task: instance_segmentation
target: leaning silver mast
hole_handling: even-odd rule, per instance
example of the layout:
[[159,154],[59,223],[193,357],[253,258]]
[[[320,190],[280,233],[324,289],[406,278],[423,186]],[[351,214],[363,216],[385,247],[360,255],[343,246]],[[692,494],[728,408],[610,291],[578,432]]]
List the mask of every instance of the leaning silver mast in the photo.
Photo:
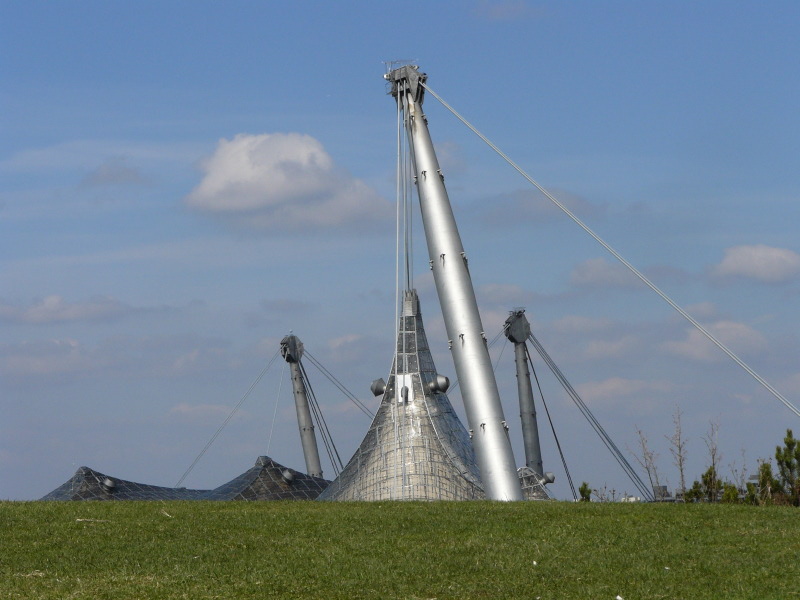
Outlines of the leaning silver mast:
[[300,367],[300,362],[303,352],[303,344],[295,335],[287,335],[281,342],[281,352],[284,359],[288,362],[290,366],[298,425],[306,466],[306,473],[313,477],[322,477],[323,475],[314,428],[303,378]]
[[505,418],[467,265],[467,260],[422,109],[425,74],[419,73],[416,66],[408,65],[389,72],[385,77],[392,85],[392,93],[403,110],[431,265],[457,375],[459,380],[473,444],[487,499],[498,500],[523,500]]
[[506,337],[515,345],[515,359],[521,422],[526,461],[526,465],[540,476],[544,475],[536,414],[527,354],[526,342],[531,333],[530,324],[524,313],[524,309],[515,309],[506,320],[504,330]]

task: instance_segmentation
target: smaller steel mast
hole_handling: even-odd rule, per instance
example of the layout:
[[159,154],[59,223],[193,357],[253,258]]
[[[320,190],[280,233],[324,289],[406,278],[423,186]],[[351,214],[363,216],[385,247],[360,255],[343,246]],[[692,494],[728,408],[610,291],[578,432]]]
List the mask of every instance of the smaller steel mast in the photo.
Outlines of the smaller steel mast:
[[300,366],[300,362],[303,352],[303,344],[295,335],[287,335],[281,342],[281,353],[283,357],[290,366],[300,437],[306,464],[306,471],[309,476],[322,478],[323,476],[315,433],[304,382]]
[[526,342],[531,333],[529,322],[525,316],[524,309],[514,309],[505,323],[504,332],[507,338],[515,345],[515,359],[521,422],[526,461],[526,465],[540,477],[544,475],[537,421],[530,374],[528,366]]
[[487,498],[494,500],[523,500],[507,427],[480,317],[464,250],[422,108],[426,75],[413,65],[406,65],[384,75],[392,86],[391,92],[405,116],[405,123],[431,265],[456,371],[461,387],[464,404],[476,457]]

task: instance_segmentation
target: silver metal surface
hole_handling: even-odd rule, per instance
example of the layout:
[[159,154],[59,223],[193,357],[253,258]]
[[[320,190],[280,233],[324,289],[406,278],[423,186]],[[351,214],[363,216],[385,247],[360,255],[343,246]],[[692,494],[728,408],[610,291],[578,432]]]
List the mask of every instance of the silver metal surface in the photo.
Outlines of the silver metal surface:
[[526,349],[526,341],[530,333],[530,325],[522,309],[513,310],[505,323],[504,331],[507,338],[515,345],[515,360],[521,423],[526,460],[526,465],[540,476],[544,475],[537,421]]
[[319,500],[464,500],[484,498],[474,452],[467,432],[455,413],[442,387],[444,378],[437,374],[425,334],[416,291],[406,291],[399,325],[396,356],[383,393],[381,404],[365,437],[347,465],[321,496]]
[[290,335],[283,338],[281,342],[281,353],[285,360],[289,363],[291,374],[296,411],[301,442],[305,459],[307,474],[313,477],[323,478],[323,475],[319,453],[303,377],[300,367],[300,362],[303,352],[302,342],[294,335]]
[[535,472],[528,467],[521,467],[518,471],[518,475],[521,483],[523,496],[527,500],[548,500],[552,499],[546,485],[554,481],[553,474],[548,472],[544,476]]
[[190,500],[221,501],[242,500],[246,501],[285,500],[315,500],[330,482],[288,469],[267,456],[260,456],[252,468],[214,489],[204,490],[149,485],[108,476],[84,466],[79,468],[70,479],[40,499],[46,501],[89,501],[108,500],[117,501]]
[[487,498],[497,500],[522,500],[522,495],[505,419],[468,268],[466,257],[422,108],[424,74],[420,74],[415,67],[407,66],[389,73],[386,77],[392,84],[392,92],[403,110],[431,265],[468,420],[475,452]]

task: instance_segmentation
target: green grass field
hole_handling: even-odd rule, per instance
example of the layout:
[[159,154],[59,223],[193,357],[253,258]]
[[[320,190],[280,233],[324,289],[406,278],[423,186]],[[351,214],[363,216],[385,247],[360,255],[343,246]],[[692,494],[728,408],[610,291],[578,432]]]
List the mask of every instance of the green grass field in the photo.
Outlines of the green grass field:
[[119,598],[509,598],[654,599],[746,598],[771,599],[800,598],[800,510],[789,507],[757,507],[730,505],[611,504],[552,502],[502,503],[480,502],[445,503],[187,502],[0,502],[0,598],[114,599]]

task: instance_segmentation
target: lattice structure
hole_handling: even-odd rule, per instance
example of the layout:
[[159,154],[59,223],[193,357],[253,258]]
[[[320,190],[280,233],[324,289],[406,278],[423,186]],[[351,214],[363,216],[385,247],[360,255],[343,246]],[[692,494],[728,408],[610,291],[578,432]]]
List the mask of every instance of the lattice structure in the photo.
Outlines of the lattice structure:
[[199,490],[164,487],[138,483],[111,477],[87,467],[80,467],[72,478],[45,496],[40,500],[248,500],[314,500],[327,487],[329,481],[289,469],[266,456],[260,456],[252,468],[230,481],[212,490]]
[[416,291],[405,291],[402,315],[400,319],[396,355],[380,407],[363,441],[342,472],[320,496],[319,500],[462,500],[483,498],[484,494],[469,435],[455,413],[444,391],[446,386],[436,371],[424,330]]
[[526,466],[519,468],[517,472],[519,477],[524,500],[550,500],[552,498],[546,487],[547,480],[532,469]]

